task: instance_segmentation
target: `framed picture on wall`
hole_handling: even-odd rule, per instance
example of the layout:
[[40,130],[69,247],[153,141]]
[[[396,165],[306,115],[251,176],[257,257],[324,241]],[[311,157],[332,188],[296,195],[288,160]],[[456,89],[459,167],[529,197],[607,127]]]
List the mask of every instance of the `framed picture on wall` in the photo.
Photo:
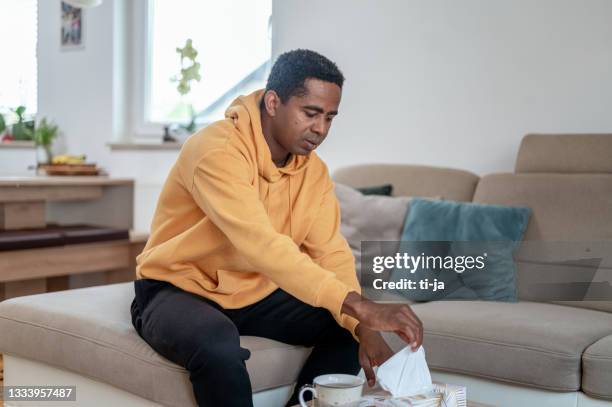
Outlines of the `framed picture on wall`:
[[61,4],[61,50],[69,50],[84,49],[84,13],[82,8],[74,7],[62,1]]

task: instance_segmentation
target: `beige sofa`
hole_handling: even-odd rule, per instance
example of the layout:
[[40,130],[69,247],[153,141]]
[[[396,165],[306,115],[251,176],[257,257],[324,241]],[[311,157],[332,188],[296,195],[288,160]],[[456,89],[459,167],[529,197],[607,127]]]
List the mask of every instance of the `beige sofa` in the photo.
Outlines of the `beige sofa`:
[[[604,287],[612,272],[612,135],[530,135],[523,138],[514,173],[485,175],[481,178],[466,171],[410,165],[362,165],[339,170],[333,175],[337,181],[354,186],[374,185],[388,182],[394,185],[396,195],[442,197],[446,199],[512,205],[527,205],[534,211],[524,238],[528,244],[518,254],[519,303],[464,301],[420,303],[412,305],[426,327],[424,343],[434,379],[468,386],[468,399],[498,406],[612,406],[612,301],[550,303],[538,302],[523,283],[538,274],[563,276],[563,267],[587,257],[600,259],[595,277]],[[129,305],[133,297],[133,285],[126,283],[16,298],[0,303],[0,352],[5,354],[5,385],[77,384],[77,402],[65,403],[71,406],[121,405],[130,406],[160,405],[177,406],[195,405],[187,372],[154,352],[135,332],[130,323]],[[257,406],[279,406],[284,404],[301,365],[310,351],[261,338],[243,337],[241,343],[252,351],[251,359],[247,361]],[[390,344],[397,349],[403,345],[392,335],[386,335]]]

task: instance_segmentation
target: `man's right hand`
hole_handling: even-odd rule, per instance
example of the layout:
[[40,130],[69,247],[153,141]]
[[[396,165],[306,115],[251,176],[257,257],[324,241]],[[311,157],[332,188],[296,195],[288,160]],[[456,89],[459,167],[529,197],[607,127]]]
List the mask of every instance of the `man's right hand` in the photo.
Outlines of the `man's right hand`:
[[357,319],[364,326],[373,330],[380,331],[394,332],[410,345],[413,351],[417,350],[422,343],[423,337],[423,328],[420,320],[408,305],[402,304],[379,304],[368,300],[362,297],[357,292],[350,292],[343,303],[341,312],[349,315]]

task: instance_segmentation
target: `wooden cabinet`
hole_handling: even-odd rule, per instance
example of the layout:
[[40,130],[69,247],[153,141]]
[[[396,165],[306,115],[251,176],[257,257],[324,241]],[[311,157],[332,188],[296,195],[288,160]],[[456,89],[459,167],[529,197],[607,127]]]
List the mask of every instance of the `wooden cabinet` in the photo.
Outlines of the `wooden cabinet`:
[[26,228],[39,228],[51,223],[63,225],[86,224],[119,228],[131,231],[130,238],[115,240],[16,250],[0,251],[0,300],[30,294],[133,280],[135,276],[135,258],[142,250],[146,241],[146,235],[132,232],[133,222],[134,180],[98,176],[76,177],[33,176],[27,177],[0,177],[0,232]]

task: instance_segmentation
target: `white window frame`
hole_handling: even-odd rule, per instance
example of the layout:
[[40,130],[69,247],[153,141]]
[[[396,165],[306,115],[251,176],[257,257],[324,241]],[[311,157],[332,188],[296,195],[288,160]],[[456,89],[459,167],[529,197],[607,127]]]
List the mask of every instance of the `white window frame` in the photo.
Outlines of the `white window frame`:
[[132,0],[132,11],[133,31],[132,36],[133,40],[132,45],[132,70],[131,74],[132,80],[132,107],[131,128],[132,138],[143,139],[149,139],[154,138],[160,140],[163,135],[163,130],[164,124],[147,120],[149,116],[150,102],[150,90],[147,84],[149,84],[151,79],[151,68],[149,63],[151,55],[152,47],[150,31],[150,25],[153,7],[150,0]]
[[[131,81],[131,116],[129,126],[129,132],[131,140],[162,140],[166,123],[151,121],[147,119],[150,115],[150,90],[151,76],[151,67],[149,63],[152,55],[152,42],[150,26],[152,19],[153,7],[152,0],[130,0],[131,7],[132,35],[131,50],[132,68],[130,73]],[[201,126],[209,124],[196,120],[197,125]]]

